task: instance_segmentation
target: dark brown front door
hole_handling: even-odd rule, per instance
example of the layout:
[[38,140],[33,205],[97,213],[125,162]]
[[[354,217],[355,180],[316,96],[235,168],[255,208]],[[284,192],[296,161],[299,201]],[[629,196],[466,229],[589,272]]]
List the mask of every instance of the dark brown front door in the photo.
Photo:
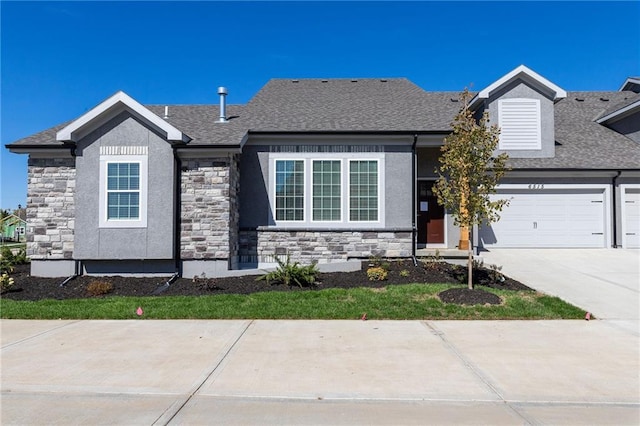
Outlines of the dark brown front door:
[[418,201],[417,205],[418,229],[418,244],[442,244],[445,242],[444,227],[444,208],[437,203],[437,198],[433,193],[432,188],[435,182],[429,181],[418,181],[418,192],[417,197]]

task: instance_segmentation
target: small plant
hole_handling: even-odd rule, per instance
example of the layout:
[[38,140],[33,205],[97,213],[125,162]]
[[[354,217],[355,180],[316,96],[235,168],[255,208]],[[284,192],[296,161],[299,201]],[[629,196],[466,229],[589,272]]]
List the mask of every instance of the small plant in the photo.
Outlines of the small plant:
[[257,280],[266,280],[268,285],[273,282],[280,282],[288,286],[296,284],[300,287],[313,285],[315,282],[319,273],[318,269],[315,262],[305,266],[300,265],[299,262],[291,262],[289,254],[286,258],[284,262],[278,257],[275,258],[278,263],[278,267],[273,271],[258,277]]
[[383,268],[380,266],[375,266],[367,269],[367,275],[369,280],[372,281],[382,281],[387,279],[388,271]]
[[425,268],[431,270],[436,269],[443,259],[441,255],[440,254],[439,250],[436,249],[434,253],[434,254],[426,256],[425,261],[424,259]]
[[390,262],[386,261],[380,264],[380,267],[384,269],[385,271],[389,271],[391,267],[391,266]]
[[112,283],[104,281],[93,281],[87,285],[87,292],[92,296],[99,296],[107,294],[112,292],[114,288]]
[[0,291],[3,292],[8,290],[13,287],[14,283],[14,279],[13,278],[9,276],[9,274],[5,272],[0,275]]
[[13,273],[15,265],[24,264],[28,262],[28,258],[26,256],[26,252],[24,249],[20,249],[15,255],[10,248],[4,245],[0,251],[0,272]]
[[504,276],[501,272],[502,268],[502,266],[494,265],[493,264],[489,266],[489,272],[488,272],[490,279],[494,282],[502,282],[506,281]]
[[369,257],[369,267],[380,267],[382,263],[382,259],[381,256],[377,255],[373,255]]
[[408,270],[404,269],[402,270],[401,270],[399,274],[400,274],[400,276],[405,278],[409,276],[410,274]]

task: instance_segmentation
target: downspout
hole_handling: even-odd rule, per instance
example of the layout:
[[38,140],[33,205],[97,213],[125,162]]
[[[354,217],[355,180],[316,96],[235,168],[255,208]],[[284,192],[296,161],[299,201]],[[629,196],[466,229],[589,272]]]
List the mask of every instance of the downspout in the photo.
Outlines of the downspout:
[[[69,282],[73,280],[82,274],[82,261],[74,258],[74,273],[70,276],[65,279],[58,287],[63,287]],[[76,152],[76,145],[72,144],[70,147],[70,153],[71,157],[75,159],[77,157]]]
[[174,218],[174,248],[175,268],[176,272],[174,277],[182,277],[182,266],[180,254],[181,245],[181,184],[182,162],[178,155],[175,146],[173,151],[174,155],[176,171],[175,172],[176,177],[174,193],[175,193]]
[[616,175],[612,179],[612,219],[613,229],[612,248],[618,248],[617,227],[617,199],[616,195],[617,181],[621,175],[622,171],[618,170]]
[[412,259],[415,266],[417,266],[416,249],[417,227],[416,196],[416,182],[417,178],[416,173],[416,163],[417,159],[416,150],[418,135],[414,134],[413,138],[412,151]]

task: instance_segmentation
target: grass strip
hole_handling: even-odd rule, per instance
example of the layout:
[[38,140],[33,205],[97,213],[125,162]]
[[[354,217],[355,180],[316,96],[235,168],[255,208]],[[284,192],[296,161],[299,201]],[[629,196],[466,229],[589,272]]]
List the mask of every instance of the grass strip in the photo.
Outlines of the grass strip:
[[[382,288],[330,289],[314,291],[267,292],[244,295],[178,296],[146,297],[109,297],[82,299],[29,301],[0,300],[0,317],[4,319],[246,319],[358,319],[366,312],[369,319],[386,320],[408,320],[423,319],[440,320],[575,319],[583,318],[585,312],[557,298],[530,291],[508,291],[482,288],[501,297],[502,305],[482,305],[464,306],[442,303],[437,296],[439,292],[456,286],[445,284],[409,284],[405,285],[393,285]],[[141,317],[136,314],[137,307],[142,307],[144,313]]]

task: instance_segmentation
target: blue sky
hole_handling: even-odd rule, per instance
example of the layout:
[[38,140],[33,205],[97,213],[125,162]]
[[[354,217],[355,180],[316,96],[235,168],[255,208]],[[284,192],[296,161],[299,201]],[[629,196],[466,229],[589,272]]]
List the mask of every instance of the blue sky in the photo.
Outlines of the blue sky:
[[204,104],[217,102],[216,87],[223,85],[229,89],[229,103],[245,103],[271,78],[406,77],[426,90],[461,90],[468,85],[480,90],[522,63],[566,90],[617,90],[628,76],[640,74],[640,2],[187,2],[0,2],[1,28],[1,182],[0,207],[10,209],[26,203],[26,155],[10,154],[3,145],[69,120],[74,119],[120,89],[144,104]]

